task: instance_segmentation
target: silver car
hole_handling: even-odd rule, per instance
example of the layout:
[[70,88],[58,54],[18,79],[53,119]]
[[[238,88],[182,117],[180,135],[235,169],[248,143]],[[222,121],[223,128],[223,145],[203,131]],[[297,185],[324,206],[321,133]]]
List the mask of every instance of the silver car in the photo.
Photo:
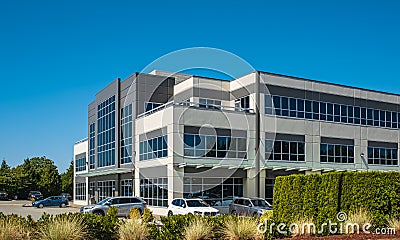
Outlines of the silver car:
[[260,216],[267,210],[272,210],[272,206],[265,200],[261,198],[246,198],[240,197],[242,198],[235,198],[231,204],[229,206],[229,213],[236,215],[247,216]]
[[145,201],[138,197],[108,197],[99,202],[99,203],[81,207],[79,212],[88,213],[92,213],[104,216],[105,215],[107,214],[108,210],[111,206],[115,206],[118,210],[118,214],[116,214],[120,217],[128,217],[131,209],[135,208],[139,209],[140,213],[143,214],[144,210],[147,206],[147,204]]

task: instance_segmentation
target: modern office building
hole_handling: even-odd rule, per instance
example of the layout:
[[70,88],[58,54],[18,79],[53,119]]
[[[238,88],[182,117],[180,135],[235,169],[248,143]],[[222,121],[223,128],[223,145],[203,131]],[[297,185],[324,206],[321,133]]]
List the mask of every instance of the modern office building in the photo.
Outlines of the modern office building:
[[131,195],[143,197],[154,211],[163,213],[173,197],[201,197],[207,199],[219,199],[235,196],[259,196],[271,200],[275,176],[297,173],[306,174],[334,171],[398,171],[400,111],[400,96],[392,94],[257,71],[230,81],[183,74],[175,74],[156,70],[149,74],[136,73],[124,80],[116,79],[97,94],[95,100],[88,106],[88,141],[75,144],[75,202],[88,203],[91,198],[98,202],[108,196]]

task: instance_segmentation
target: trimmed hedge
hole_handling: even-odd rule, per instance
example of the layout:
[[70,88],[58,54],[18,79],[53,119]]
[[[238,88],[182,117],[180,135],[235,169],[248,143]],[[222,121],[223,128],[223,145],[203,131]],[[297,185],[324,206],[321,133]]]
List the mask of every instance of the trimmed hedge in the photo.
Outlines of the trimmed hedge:
[[313,217],[317,226],[324,222],[330,221],[337,222],[336,215],[339,211],[348,213],[359,208],[364,208],[370,213],[374,220],[374,227],[383,227],[389,217],[400,218],[400,173],[396,172],[337,172],[333,173],[302,175],[294,175],[278,177],[275,182],[274,193],[274,219],[279,222],[292,222],[303,217]]

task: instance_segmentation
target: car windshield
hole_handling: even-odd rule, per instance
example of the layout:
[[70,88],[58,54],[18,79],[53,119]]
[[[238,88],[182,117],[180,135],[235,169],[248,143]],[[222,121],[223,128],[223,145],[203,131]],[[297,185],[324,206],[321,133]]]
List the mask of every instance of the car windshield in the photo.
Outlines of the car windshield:
[[98,203],[98,205],[102,205],[108,201],[110,200],[110,198],[106,198],[104,199]]
[[201,200],[187,200],[186,203],[187,201],[187,206],[190,207],[209,207],[209,205],[205,202]]
[[30,194],[40,194],[40,192],[34,191]]
[[270,207],[271,205],[266,201],[262,199],[253,199],[251,200],[254,206],[257,207]]

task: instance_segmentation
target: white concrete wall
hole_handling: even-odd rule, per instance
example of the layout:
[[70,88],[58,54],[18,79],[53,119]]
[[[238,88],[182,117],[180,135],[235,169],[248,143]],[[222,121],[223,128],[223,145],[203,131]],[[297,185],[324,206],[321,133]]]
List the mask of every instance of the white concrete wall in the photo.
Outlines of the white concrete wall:
[[[74,162],[73,160],[74,166],[74,172],[73,191],[73,203],[77,205],[87,205],[89,202],[88,180],[88,179],[86,176],[84,179],[85,184],[86,182],[86,200],[77,200],[75,199],[76,193],[76,188],[75,190],[77,177],[75,170],[75,166],[76,162],[75,156],[84,153],[86,153],[86,158],[87,162],[89,161],[88,152],[88,140],[87,140],[74,144]],[[88,171],[88,165],[86,165],[86,170],[84,171],[78,172],[81,173],[87,173]]]

